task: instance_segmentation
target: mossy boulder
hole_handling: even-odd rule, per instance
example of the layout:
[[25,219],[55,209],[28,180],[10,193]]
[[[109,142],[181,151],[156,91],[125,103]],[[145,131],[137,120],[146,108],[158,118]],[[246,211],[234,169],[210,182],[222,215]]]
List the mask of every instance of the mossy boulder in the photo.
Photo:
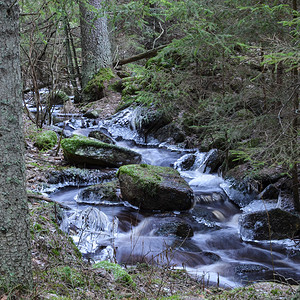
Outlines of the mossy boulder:
[[135,164],[140,163],[141,159],[141,155],[131,150],[121,147],[101,142],[94,139],[76,135],[71,138],[65,139],[62,140],[61,144],[63,151],[65,157],[70,163],[80,165],[88,165],[104,167],[119,167],[123,165],[136,163]]
[[34,146],[35,146],[40,150],[48,150],[52,148],[56,145],[57,141],[57,136],[55,132],[50,130],[45,130],[47,131],[42,131],[38,133],[37,134],[35,137],[35,141]]
[[194,203],[194,195],[192,190],[184,179],[180,175],[178,171],[168,167],[161,167],[144,164],[139,165],[134,164],[120,167],[117,173],[120,183],[121,192],[123,199],[136,206],[141,209],[148,210],[171,211],[176,210],[180,211],[184,210],[188,210],[192,208]]
[[98,72],[88,83],[84,88],[83,91],[83,99],[88,102],[98,100],[104,97],[104,90],[106,86],[108,86],[109,81],[115,77],[114,73],[113,73],[111,68],[103,68],[98,71]]
[[96,185],[90,186],[80,191],[76,199],[76,202],[82,204],[82,203],[89,204],[99,204],[105,201],[112,202],[117,202],[120,200],[119,199],[117,195],[118,184],[119,186],[118,180],[113,180],[113,181],[101,183]]

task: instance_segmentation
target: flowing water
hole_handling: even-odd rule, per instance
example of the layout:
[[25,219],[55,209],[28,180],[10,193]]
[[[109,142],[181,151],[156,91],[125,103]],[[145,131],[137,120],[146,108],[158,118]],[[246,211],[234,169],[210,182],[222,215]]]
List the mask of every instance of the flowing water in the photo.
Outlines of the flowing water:
[[[190,273],[211,283],[218,283],[223,286],[233,287],[253,281],[269,279],[290,280],[300,280],[300,255],[295,242],[288,240],[284,241],[248,242],[242,241],[239,234],[238,219],[242,211],[227,198],[232,193],[239,193],[239,197],[251,197],[246,194],[232,189],[231,184],[216,174],[210,174],[207,160],[212,153],[201,153],[197,151],[172,148],[153,142],[147,145],[142,143],[143,139],[130,124],[124,115],[118,121],[112,120],[102,122],[99,127],[109,133],[118,141],[118,145],[129,148],[141,154],[144,163],[162,166],[170,166],[178,169],[184,179],[189,183],[195,194],[197,202],[194,208],[187,212],[142,212],[128,203],[120,201],[110,202],[104,201],[94,205],[81,204],[77,202],[79,194],[86,186],[68,186],[59,189],[50,195],[53,199],[70,207],[65,213],[62,228],[72,236],[85,258],[94,261],[108,259],[123,264],[132,265],[138,262],[146,262],[173,267],[186,268]],[[194,236],[186,238],[180,237],[163,230],[177,223],[186,225],[193,230]],[[190,167],[184,167],[184,161],[192,153],[196,159]],[[86,135],[92,129],[76,130]]]

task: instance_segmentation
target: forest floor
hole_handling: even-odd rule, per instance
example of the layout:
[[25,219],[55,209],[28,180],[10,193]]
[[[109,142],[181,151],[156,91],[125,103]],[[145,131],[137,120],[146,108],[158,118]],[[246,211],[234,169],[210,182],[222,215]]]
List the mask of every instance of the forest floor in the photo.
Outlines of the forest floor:
[[[179,270],[170,265],[158,266],[152,266],[144,264],[140,264],[133,267],[124,266],[124,270],[129,277],[119,278],[112,268],[95,268],[89,263],[83,260],[78,250],[70,238],[59,229],[58,219],[59,209],[54,203],[50,203],[29,197],[29,202],[31,221],[32,249],[32,259],[34,275],[34,290],[21,293],[17,288],[8,290],[0,286],[0,300],[13,299],[191,299],[300,299],[300,291],[299,287],[270,282],[260,282],[237,288],[231,287],[225,288],[213,287],[200,275],[196,278],[191,276],[184,270]],[[26,150],[27,188],[29,192],[35,190],[37,186],[47,182],[48,170],[67,165],[60,150],[57,155],[55,150],[41,152],[35,147],[32,138],[32,133],[37,129],[26,120],[25,124]],[[102,117],[106,117],[114,111],[118,104],[118,98],[109,105],[107,101],[95,102],[89,108],[103,111]]]

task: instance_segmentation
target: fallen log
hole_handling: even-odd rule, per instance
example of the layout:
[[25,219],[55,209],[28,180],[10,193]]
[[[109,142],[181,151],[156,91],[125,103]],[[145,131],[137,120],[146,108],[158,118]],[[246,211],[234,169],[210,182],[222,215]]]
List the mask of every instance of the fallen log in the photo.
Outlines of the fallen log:
[[113,62],[113,65],[114,67],[123,65],[140,60],[146,58],[150,58],[156,56],[158,51],[166,47],[168,44],[166,45],[162,45],[160,46],[145,52],[131,57],[129,58],[124,59]]

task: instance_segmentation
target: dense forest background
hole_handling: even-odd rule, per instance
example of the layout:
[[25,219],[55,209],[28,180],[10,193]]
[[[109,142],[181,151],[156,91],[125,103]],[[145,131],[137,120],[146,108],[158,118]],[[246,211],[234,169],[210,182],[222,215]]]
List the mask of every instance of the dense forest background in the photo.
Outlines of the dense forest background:
[[[222,150],[224,159],[222,170],[224,174],[230,169],[243,163],[247,163],[243,170],[256,175],[261,169],[281,166],[281,172],[294,178],[292,186],[295,203],[299,203],[297,164],[299,160],[299,130],[298,126],[299,92],[299,32],[300,25],[299,8],[296,0],[276,1],[152,1],[101,1],[101,9],[96,11],[93,0],[85,4],[94,14],[94,19],[89,19],[89,26],[94,27],[93,21],[106,17],[111,45],[111,67],[120,80],[117,86],[122,94],[122,104],[119,109],[132,105],[151,107],[162,112],[163,122],[174,124],[175,142],[180,142],[189,147],[199,147],[203,152],[215,147]],[[33,89],[37,110],[43,110],[38,88],[48,87],[54,95],[62,91],[75,95],[75,101],[80,102],[82,77],[81,67],[82,63],[79,6],[75,1],[21,1],[21,46],[23,85],[25,93]],[[38,114],[31,119],[40,126],[46,120]],[[95,101],[105,96],[96,93],[90,101]],[[140,54],[145,59],[125,60]],[[51,112],[51,100],[47,112]]]

